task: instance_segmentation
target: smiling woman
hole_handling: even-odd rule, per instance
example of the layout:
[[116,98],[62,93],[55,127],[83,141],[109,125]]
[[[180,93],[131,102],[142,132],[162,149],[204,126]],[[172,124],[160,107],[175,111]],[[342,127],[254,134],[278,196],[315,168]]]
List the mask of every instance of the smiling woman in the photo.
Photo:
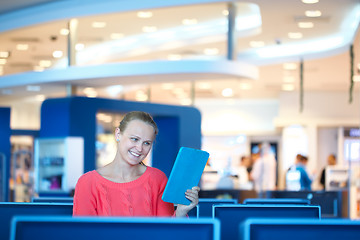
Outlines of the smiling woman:
[[118,128],[116,128],[114,136],[117,143],[117,150],[114,160],[110,163],[98,169],[86,173],[80,177],[75,189],[73,214],[76,216],[92,215],[107,216],[172,216],[181,217],[186,216],[188,212],[198,204],[198,187],[194,187],[183,194],[192,202],[188,205],[178,205],[174,213],[174,204],[165,202],[161,198],[167,182],[167,178],[165,174],[158,169],[147,166],[142,163],[150,151],[154,141],[158,132],[158,128],[152,117],[148,113],[137,111],[133,111],[125,115]]

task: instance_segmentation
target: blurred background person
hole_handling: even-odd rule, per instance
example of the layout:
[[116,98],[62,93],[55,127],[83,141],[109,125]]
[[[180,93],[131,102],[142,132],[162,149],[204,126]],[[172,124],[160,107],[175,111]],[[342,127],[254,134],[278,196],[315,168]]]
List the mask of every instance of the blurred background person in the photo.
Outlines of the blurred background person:
[[337,161],[336,160],[336,156],[334,154],[330,154],[327,159],[327,165],[323,169],[321,173],[320,179],[320,183],[323,189],[325,190],[326,182],[326,171],[327,166],[329,166],[333,166],[336,165]]

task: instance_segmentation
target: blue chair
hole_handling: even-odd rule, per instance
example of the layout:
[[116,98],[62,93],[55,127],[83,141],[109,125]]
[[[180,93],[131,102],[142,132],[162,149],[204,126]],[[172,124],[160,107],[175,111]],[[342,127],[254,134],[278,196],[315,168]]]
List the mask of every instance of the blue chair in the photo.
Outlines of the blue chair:
[[335,239],[358,240],[360,235],[360,221],[356,221],[347,219],[324,219],[320,220],[312,219],[254,219],[250,218],[243,223],[239,228],[241,237],[238,239],[249,240],[261,240],[265,239],[270,240],[304,240]]
[[174,218],[170,217],[166,218],[142,217],[144,218],[128,217],[120,218],[116,217],[54,217],[18,216],[13,219],[11,229],[11,240],[46,240],[50,239],[55,240],[74,240],[85,239],[89,240],[110,239],[124,239],[139,240],[148,239],[197,240],[219,240],[219,221],[215,219],[209,218],[195,219],[197,218]]
[[73,204],[67,203],[25,203],[1,202],[0,205],[0,233],[1,239],[5,239],[5,240],[9,239],[10,231],[11,220],[14,216],[21,215],[35,215],[39,216],[46,215],[55,215],[72,216]]
[[289,204],[310,205],[310,203],[311,203],[309,199],[305,199],[287,198],[248,198],[250,199],[245,199],[243,202],[243,204]]
[[73,203],[73,197],[35,197],[31,199],[31,202],[48,203]]
[[320,206],[302,205],[288,205],[290,204],[282,205],[278,204],[270,205],[263,205],[265,204],[258,205],[254,204],[248,205],[232,204],[234,205],[213,205],[213,218],[216,218],[220,220],[221,226],[220,232],[221,234],[221,240],[239,239],[238,231],[240,223],[241,225],[246,219],[255,217],[262,218],[307,218],[320,219]]
[[226,204],[237,204],[237,199],[225,199],[207,198],[201,198],[199,199],[198,210],[198,216],[201,217],[212,217],[212,213],[213,205]]

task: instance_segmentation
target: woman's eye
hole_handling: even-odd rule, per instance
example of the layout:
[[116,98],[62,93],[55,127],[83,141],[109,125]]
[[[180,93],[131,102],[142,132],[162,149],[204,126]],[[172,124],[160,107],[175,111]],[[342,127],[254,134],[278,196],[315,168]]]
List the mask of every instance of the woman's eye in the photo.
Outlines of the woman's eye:
[[148,142],[144,142],[145,145],[150,145],[152,143]]
[[139,139],[135,138],[131,138],[132,141],[137,141]]

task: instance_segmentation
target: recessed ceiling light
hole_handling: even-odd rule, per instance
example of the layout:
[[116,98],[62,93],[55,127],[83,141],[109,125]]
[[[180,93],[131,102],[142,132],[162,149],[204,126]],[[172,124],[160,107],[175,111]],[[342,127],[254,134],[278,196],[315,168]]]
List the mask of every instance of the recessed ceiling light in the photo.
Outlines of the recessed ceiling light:
[[240,83],[239,86],[241,90],[248,90],[252,89],[252,85],[248,83]]
[[138,90],[136,93],[135,99],[138,101],[147,101],[148,99],[148,97],[146,93],[142,90]]
[[285,91],[293,91],[295,88],[296,87],[292,84],[283,84],[282,86],[282,90]]
[[299,32],[289,32],[288,35],[289,38],[294,39],[301,39],[303,36],[303,34]]
[[198,23],[197,19],[183,19],[182,22],[183,25],[193,25]]
[[318,0],[302,0],[303,3],[308,4],[312,4],[317,3],[320,1]]
[[0,58],[8,58],[10,54],[8,51],[0,51]]
[[207,90],[211,89],[211,84],[207,82],[201,82],[197,84],[197,86],[198,88],[203,90]]
[[312,22],[299,22],[298,25],[299,28],[313,28],[314,27],[314,23]]
[[356,82],[360,82],[360,75],[354,75],[353,77],[353,81]]
[[92,25],[93,28],[104,28],[106,26],[106,22],[93,22]]
[[69,30],[65,28],[63,28],[60,30],[60,34],[64,36],[65,36],[69,34]]
[[29,46],[28,44],[17,44],[16,47],[16,49],[20,51],[24,51],[28,50]]
[[183,57],[179,54],[169,54],[167,58],[169,60],[176,61],[177,60],[181,60],[182,58]]
[[232,97],[233,95],[233,90],[230,88],[226,88],[222,90],[222,96],[225,97]]
[[53,55],[54,58],[61,58],[63,56],[63,52],[59,50],[55,50],[57,51],[54,51],[52,55]]
[[86,46],[82,43],[77,43],[75,46],[75,50],[78,51],[82,51],[85,47]]
[[321,11],[317,10],[312,11],[308,10],[309,11],[305,11],[305,16],[310,17],[320,17],[322,15]]
[[297,68],[297,64],[295,63],[284,63],[283,65],[283,69],[286,70],[296,70]]
[[0,59],[0,65],[4,65],[8,62],[7,61],[6,59]]
[[45,67],[50,67],[52,63],[51,62],[50,60],[40,60],[39,62],[39,66],[42,67],[47,68]]
[[142,29],[143,32],[148,33],[157,31],[157,28],[154,26],[144,26]]
[[137,16],[140,18],[149,18],[153,16],[153,13],[149,11],[141,11],[137,13]]
[[222,13],[223,15],[228,16],[229,15],[229,11],[227,10],[223,10]]
[[116,39],[120,39],[124,37],[124,34],[120,33],[112,33],[110,36],[111,39],[115,40]]
[[215,55],[219,54],[219,49],[215,48],[208,48],[204,49],[204,54],[207,55]]
[[262,47],[266,44],[262,41],[251,41],[250,44],[250,46],[254,48]]

